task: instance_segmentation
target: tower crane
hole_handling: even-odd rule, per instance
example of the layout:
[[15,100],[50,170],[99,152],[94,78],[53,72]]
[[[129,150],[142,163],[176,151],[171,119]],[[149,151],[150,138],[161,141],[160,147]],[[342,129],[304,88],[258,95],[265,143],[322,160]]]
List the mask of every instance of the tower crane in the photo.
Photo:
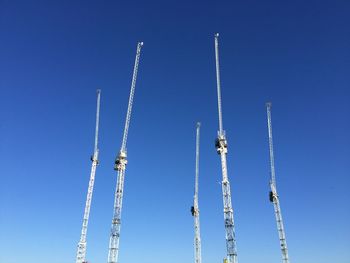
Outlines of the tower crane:
[[200,130],[200,124],[198,121],[196,128],[196,155],[195,176],[195,184],[194,197],[193,206],[191,207],[191,211],[192,215],[194,218],[194,245],[195,259],[195,263],[201,263],[201,248],[200,227],[199,213],[198,200],[198,189],[199,167],[199,152]]
[[119,249],[120,228],[121,224],[121,215],[123,195],[124,182],[125,172],[127,161],[127,153],[126,146],[129,127],[134,95],[136,84],[139,62],[143,42],[139,42],[137,45],[136,57],[134,66],[131,87],[125,124],[122,142],[120,151],[116,158],[114,168],[117,172],[117,182],[115,194],[114,207],[114,211],[111,228],[110,239],[109,244],[108,263],[116,263],[118,259]]
[[99,122],[100,102],[100,98],[101,90],[97,89],[97,105],[96,118],[95,137],[94,152],[91,158],[92,164],[89,183],[86,201],[82,227],[80,240],[78,244],[77,252],[76,257],[76,263],[86,263],[85,256],[86,258],[86,240],[88,224],[89,217],[92,198],[95,178],[96,168],[99,162],[98,159],[99,150],[98,147],[98,136]]
[[223,128],[221,102],[220,70],[219,67],[219,56],[218,41],[219,35],[217,32],[215,35],[215,47],[216,69],[217,88],[218,102],[219,127],[218,136],[215,142],[215,146],[217,151],[221,158],[222,176],[222,188],[224,212],[224,220],[226,236],[227,260],[228,263],[237,263],[237,258],[236,243],[234,221],[234,217],[231,199],[231,194],[230,185],[227,172],[227,164],[226,160],[227,150],[227,142],[224,129]]
[[270,164],[270,185],[269,200],[273,203],[275,216],[277,225],[277,227],[280,243],[282,255],[282,263],[289,263],[288,250],[287,246],[286,239],[282,217],[278,194],[277,193],[275,174],[274,158],[273,145],[272,131],[271,110],[272,105],[269,101],[266,105],[267,109],[268,131],[269,146]]

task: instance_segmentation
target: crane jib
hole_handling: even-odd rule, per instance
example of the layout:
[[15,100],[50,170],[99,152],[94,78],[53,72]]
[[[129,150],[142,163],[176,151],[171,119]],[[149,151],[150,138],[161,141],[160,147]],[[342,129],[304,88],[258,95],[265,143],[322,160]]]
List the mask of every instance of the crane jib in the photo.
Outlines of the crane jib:
[[137,47],[132,79],[127,111],[122,141],[121,148],[117,157],[115,161],[115,166],[114,168],[117,172],[117,182],[115,194],[114,205],[114,209],[111,228],[109,247],[108,258],[108,263],[117,263],[118,260],[119,250],[120,228],[121,224],[121,216],[123,196],[124,186],[125,171],[127,162],[127,154],[126,149],[127,139],[129,127],[131,116],[136,83],[139,63],[143,42],[138,42]]

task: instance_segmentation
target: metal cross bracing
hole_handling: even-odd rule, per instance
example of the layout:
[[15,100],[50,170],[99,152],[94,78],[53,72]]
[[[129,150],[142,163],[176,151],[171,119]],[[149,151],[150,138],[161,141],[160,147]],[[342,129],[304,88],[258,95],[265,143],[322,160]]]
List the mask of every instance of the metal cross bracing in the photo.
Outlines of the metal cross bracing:
[[201,246],[200,229],[199,210],[198,201],[198,197],[199,165],[199,153],[200,131],[200,123],[198,122],[196,126],[196,154],[195,175],[195,182],[194,197],[193,206],[191,207],[191,211],[192,215],[194,218],[194,252],[195,258],[194,262],[197,263],[201,263]]
[[279,197],[277,193],[275,174],[274,156],[273,147],[272,127],[271,114],[271,107],[272,105],[269,101],[266,105],[267,109],[268,131],[269,146],[270,164],[270,188],[271,190],[269,194],[269,200],[273,203],[275,216],[277,225],[277,227],[280,243],[282,255],[282,263],[289,263],[288,251],[285,234],[283,221],[281,211],[279,200]]
[[81,235],[78,245],[76,257],[76,263],[86,263],[86,244],[87,244],[86,240],[88,224],[89,217],[92,198],[95,178],[96,168],[98,164],[98,155],[99,151],[98,146],[98,135],[99,123],[100,101],[100,97],[101,91],[97,89],[97,105],[96,118],[95,137],[94,152],[92,158],[91,156],[92,164],[91,171],[86,201],[84,214]]
[[221,86],[220,79],[218,39],[219,35],[217,32],[215,35],[215,48],[216,74],[217,86],[218,104],[219,126],[218,136],[216,140],[215,145],[217,152],[221,156],[222,178],[222,192],[223,196],[224,216],[224,220],[226,237],[227,259],[228,263],[237,263],[236,239],[235,236],[234,215],[231,200],[231,194],[230,185],[227,172],[227,164],[226,160],[227,150],[227,143],[223,127],[221,101]]
[[122,206],[124,183],[125,172],[127,161],[127,153],[126,146],[129,127],[133,103],[134,94],[135,90],[140,56],[143,42],[139,42],[137,45],[136,57],[134,66],[132,80],[127,112],[126,117],[124,130],[121,148],[117,157],[116,157],[114,169],[117,171],[117,182],[115,194],[114,207],[114,211],[111,228],[110,239],[109,244],[108,263],[116,263],[118,260],[121,219]]

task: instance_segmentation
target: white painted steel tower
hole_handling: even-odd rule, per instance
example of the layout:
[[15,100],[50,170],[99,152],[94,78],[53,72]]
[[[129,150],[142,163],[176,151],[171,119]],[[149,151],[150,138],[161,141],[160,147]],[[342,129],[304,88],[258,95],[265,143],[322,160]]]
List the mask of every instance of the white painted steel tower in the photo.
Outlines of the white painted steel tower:
[[234,217],[232,205],[231,200],[231,196],[230,185],[227,172],[227,165],[226,161],[227,149],[227,143],[225,135],[225,131],[223,129],[221,101],[220,72],[219,65],[219,60],[218,39],[219,35],[217,32],[215,35],[215,47],[216,69],[217,86],[218,102],[219,127],[218,136],[216,140],[215,145],[217,152],[221,156],[222,175],[223,179],[222,180],[223,206],[224,206],[224,220],[226,236],[227,258],[228,263],[237,263],[237,258],[236,243],[234,223]]
[[95,178],[96,168],[98,164],[98,155],[99,151],[98,146],[98,135],[99,121],[100,101],[100,97],[101,91],[97,89],[97,103],[96,120],[95,135],[95,139],[94,152],[92,158],[91,156],[92,164],[91,171],[88,189],[86,201],[84,214],[81,235],[80,240],[78,244],[76,259],[76,263],[86,263],[86,244],[87,244],[86,240],[88,224],[89,217],[92,198]]
[[143,42],[139,42],[137,45],[137,49],[133,73],[130,93],[127,112],[122,142],[121,148],[117,157],[116,157],[114,169],[118,172],[116,189],[115,193],[114,208],[114,212],[113,216],[111,229],[109,246],[108,263],[115,263],[118,261],[119,247],[120,230],[121,222],[121,217],[123,194],[125,172],[127,161],[127,153],[126,146],[131,114],[135,89],[138,70],[139,61]]
[[198,198],[198,192],[199,170],[199,153],[200,131],[200,124],[198,121],[196,128],[196,154],[195,175],[195,184],[194,197],[193,206],[191,207],[191,211],[192,215],[194,218],[194,245],[195,259],[195,263],[201,263],[201,248],[200,227],[199,213]]
[[273,143],[272,131],[271,110],[272,105],[269,101],[266,105],[267,109],[268,131],[269,144],[270,164],[270,186],[271,190],[269,194],[269,200],[273,203],[278,232],[280,243],[282,255],[282,263],[289,263],[288,250],[286,240],[280,205],[279,201],[279,197],[277,193],[276,185],[275,172],[274,160]]

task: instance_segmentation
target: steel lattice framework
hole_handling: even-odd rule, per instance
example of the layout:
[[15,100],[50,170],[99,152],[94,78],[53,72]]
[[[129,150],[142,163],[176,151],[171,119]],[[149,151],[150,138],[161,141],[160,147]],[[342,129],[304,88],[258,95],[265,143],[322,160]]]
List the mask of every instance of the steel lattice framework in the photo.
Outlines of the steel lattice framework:
[[231,200],[231,194],[230,185],[227,172],[227,164],[226,160],[227,150],[227,142],[225,134],[223,127],[221,101],[220,69],[219,68],[219,56],[218,39],[219,35],[217,32],[215,35],[215,47],[216,69],[217,88],[218,102],[219,127],[218,136],[216,140],[215,145],[217,152],[221,156],[222,178],[222,192],[223,196],[224,216],[224,220],[226,237],[227,259],[228,263],[237,263],[237,258],[236,241],[235,234],[234,217],[232,205]]
[[100,101],[100,97],[101,91],[97,89],[97,105],[96,118],[95,137],[94,152],[92,158],[91,156],[92,164],[91,171],[86,201],[84,214],[81,235],[80,240],[78,244],[76,259],[76,263],[86,263],[86,247],[87,243],[86,240],[88,225],[90,210],[93,192],[95,177],[96,172],[96,168],[98,164],[98,156],[99,152],[98,145],[98,135],[99,123]]
[[111,228],[109,247],[108,259],[108,263],[116,263],[118,260],[121,219],[122,206],[124,183],[125,172],[127,161],[127,155],[126,146],[129,127],[132,109],[137,77],[139,61],[143,42],[139,42],[137,45],[137,49],[133,73],[130,93],[127,112],[122,142],[121,148],[115,162],[115,166],[114,168],[117,172],[117,182],[115,194],[114,207],[114,211]]
[[199,154],[200,132],[200,124],[198,121],[196,128],[196,154],[195,175],[195,182],[194,197],[193,206],[191,207],[191,211],[192,215],[194,218],[194,245],[195,263],[201,263],[201,246],[200,227],[199,210],[198,199],[199,167]]
[[273,145],[272,128],[271,113],[271,109],[272,105],[269,101],[266,105],[267,109],[268,131],[269,144],[270,166],[270,188],[271,190],[269,194],[269,200],[273,203],[275,216],[277,225],[277,227],[280,243],[282,255],[282,263],[289,263],[288,251],[282,216],[279,199],[279,195],[277,193],[275,174],[274,156]]

